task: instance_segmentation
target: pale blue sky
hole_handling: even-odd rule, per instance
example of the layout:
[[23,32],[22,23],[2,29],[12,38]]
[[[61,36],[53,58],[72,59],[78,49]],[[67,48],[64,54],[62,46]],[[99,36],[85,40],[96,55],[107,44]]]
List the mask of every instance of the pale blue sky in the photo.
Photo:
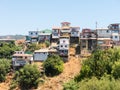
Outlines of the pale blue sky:
[[81,30],[83,28],[90,28],[94,29],[95,28],[95,24],[96,20],[98,23],[98,27],[106,27],[111,23],[120,23],[120,0],[0,0],[0,35],[4,35],[13,34],[11,35],[18,34],[28,34],[28,31],[35,30],[38,28],[39,30],[46,29],[46,28],[51,29],[53,25],[54,26],[60,26],[60,23],[63,21],[67,21],[71,22],[71,25],[74,26],[80,26]]

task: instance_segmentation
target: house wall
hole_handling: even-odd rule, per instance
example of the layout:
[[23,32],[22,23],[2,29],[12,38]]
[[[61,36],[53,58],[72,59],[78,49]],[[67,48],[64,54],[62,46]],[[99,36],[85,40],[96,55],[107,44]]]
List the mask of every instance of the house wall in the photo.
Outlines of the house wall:
[[50,35],[40,35],[39,38],[39,43],[41,41],[45,41],[46,40],[50,41]]
[[48,57],[48,52],[35,52],[33,58],[34,61],[43,61],[47,59]]
[[52,38],[59,38],[60,34],[59,35],[59,30],[55,29],[57,30],[52,30]]
[[97,33],[99,38],[110,38],[111,36],[111,32],[112,34],[111,30],[107,29],[97,29]]
[[37,31],[29,31],[29,36],[32,37],[38,37],[38,33],[40,32]]
[[68,51],[69,47],[69,39],[65,38],[60,38],[59,43],[59,50],[62,50],[67,49]]
[[71,28],[71,37],[79,37],[80,35],[79,28]]

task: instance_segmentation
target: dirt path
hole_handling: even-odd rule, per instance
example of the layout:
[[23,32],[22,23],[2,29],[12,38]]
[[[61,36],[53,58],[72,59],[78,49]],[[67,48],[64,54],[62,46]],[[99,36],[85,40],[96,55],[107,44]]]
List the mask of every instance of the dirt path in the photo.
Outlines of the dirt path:
[[13,77],[13,75],[8,74],[6,78],[5,82],[0,83],[0,90],[9,90],[11,81]]
[[57,76],[52,78],[48,78],[43,85],[38,88],[37,90],[61,90],[64,88],[62,87],[63,83],[64,83],[68,81],[73,78],[74,78],[74,76],[78,74],[80,70],[81,66],[80,67],[80,62],[77,57],[72,57],[71,55],[70,60],[70,61],[64,64],[64,69],[63,73]]

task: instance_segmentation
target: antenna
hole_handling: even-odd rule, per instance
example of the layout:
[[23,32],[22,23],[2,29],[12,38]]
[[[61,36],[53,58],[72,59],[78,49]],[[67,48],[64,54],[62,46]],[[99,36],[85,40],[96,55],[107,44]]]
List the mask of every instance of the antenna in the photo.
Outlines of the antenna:
[[96,30],[98,25],[97,21],[96,20],[96,24],[95,22],[96,26]]

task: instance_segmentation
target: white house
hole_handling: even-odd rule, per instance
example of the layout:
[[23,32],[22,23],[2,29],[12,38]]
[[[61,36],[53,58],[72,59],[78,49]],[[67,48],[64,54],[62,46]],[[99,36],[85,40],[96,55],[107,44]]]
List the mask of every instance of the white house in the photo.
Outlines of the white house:
[[99,38],[111,38],[112,31],[110,29],[106,28],[98,28],[96,29],[98,37]]
[[68,56],[69,52],[69,37],[60,37],[59,42],[59,55],[62,56]]

